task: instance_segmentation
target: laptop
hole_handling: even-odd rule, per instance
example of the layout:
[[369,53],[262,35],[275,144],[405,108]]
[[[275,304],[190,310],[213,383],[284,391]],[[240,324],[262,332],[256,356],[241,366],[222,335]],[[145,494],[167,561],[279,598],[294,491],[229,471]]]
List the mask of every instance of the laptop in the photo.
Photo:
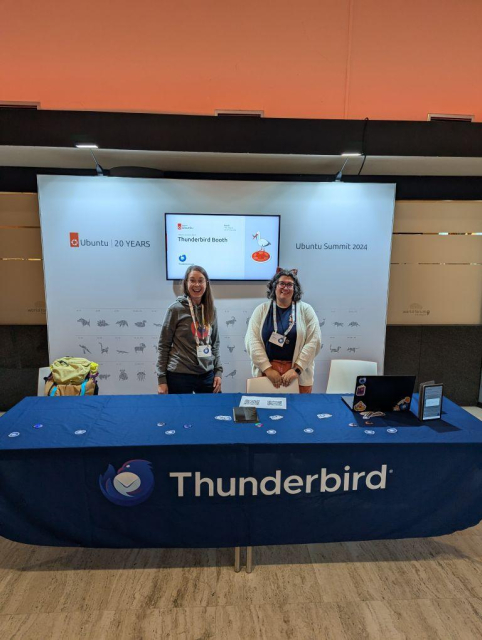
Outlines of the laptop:
[[409,411],[415,383],[416,376],[357,376],[354,395],[342,396],[342,399],[352,411],[360,412],[371,411],[381,411],[385,412],[398,411]]

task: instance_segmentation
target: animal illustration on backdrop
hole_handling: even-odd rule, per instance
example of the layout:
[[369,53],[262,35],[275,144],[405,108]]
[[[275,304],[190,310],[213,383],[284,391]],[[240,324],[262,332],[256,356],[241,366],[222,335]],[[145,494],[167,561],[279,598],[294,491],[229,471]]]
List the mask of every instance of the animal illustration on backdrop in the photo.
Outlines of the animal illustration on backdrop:
[[349,327],[358,327],[359,325],[359,323],[355,321],[353,321],[348,324]]
[[117,353],[122,354],[127,354],[130,352],[122,350],[117,350],[116,349]]
[[330,351],[333,353],[338,353],[340,351],[341,347],[342,346],[339,346],[335,348],[332,347],[332,345],[330,345]]
[[333,325],[337,327],[343,327],[344,325],[344,323],[338,322],[333,322]]
[[143,502],[148,499],[152,492],[154,487],[154,478],[150,462],[145,460],[138,459],[134,459],[126,462],[120,467],[116,473],[115,468],[110,463],[105,473],[99,476],[99,484],[102,494],[111,502],[119,506],[134,506]]
[[121,369],[119,375],[119,380],[125,381],[128,380],[128,376],[125,370],[126,369]]
[[125,320],[120,320],[115,323],[118,325],[120,326],[118,327],[126,327],[128,326],[128,322]]
[[79,347],[83,350],[83,354],[85,355],[87,353],[91,354],[91,351],[84,345],[80,345],[79,343]]
[[109,374],[99,374],[99,380],[106,380],[110,377],[112,376]]
[[162,323],[154,323],[153,322],[154,326],[158,327],[162,327]]
[[324,317],[323,321],[319,322],[319,325],[321,329],[325,324],[326,320]]
[[225,378],[230,377],[234,378],[236,375],[237,371],[235,370],[234,370],[225,376],[227,377]]
[[226,321],[226,326],[230,326],[228,325],[234,326],[237,320],[236,319],[233,315],[231,318],[231,319]]
[[109,347],[105,347],[105,349],[102,344],[102,343],[99,342],[98,344],[100,345],[101,349],[101,354],[106,353],[106,355],[109,351]]
[[109,322],[108,324],[105,320],[102,319],[98,321],[97,324],[100,327],[105,327],[109,326]]
[[347,347],[347,352],[355,353],[359,348],[357,347],[349,347],[348,349]]
[[228,349],[231,354],[235,348],[235,346],[227,346],[227,350]]
[[135,326],[142,328],[146,326],[146,320],[141,321],[137,322],[136,321]]
[[134,347],[135,352],[139,352],[143,353],[143,352],[146,347],[147,346],[143,343],[138,344],[140,345]]
[[90,326],[90,320],[87,320],[83,318],[80,318],[76,321],[79,323],[81,323],[83,327],[88,326]]
[[138,373],[137,371],[137,377],[138,381],[142,382],[145,381],[146,375],[147,374],[143,371],[139,371]]

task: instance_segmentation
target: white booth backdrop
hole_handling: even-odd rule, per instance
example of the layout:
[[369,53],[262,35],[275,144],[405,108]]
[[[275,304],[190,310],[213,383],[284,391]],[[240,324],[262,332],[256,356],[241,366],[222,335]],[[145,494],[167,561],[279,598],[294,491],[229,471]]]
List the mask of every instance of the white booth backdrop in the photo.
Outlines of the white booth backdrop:
[[[180,285],[166,280],[164,212],[269,215],[281,215],[280,266],[297,269],[304,293],[303,299],[314,307],[320,322],[323,346],[316,362],[314,392],[324,392],[331,359],[363,359],[377,361],[380,374],[383,369],[395,185],[379,184],[311,183],[187,180],[156,180],[98,177],[38,176],[38,180],[46,294],[50,361],[65,355],[81,355],[100,364],[100,392],[104,394],[129,394],[156,393],[157,383],[155,371],[158,338],[165,311],[180,292]],[[257,304],[266,299],[266,283],[214,282],[213,287],[219,321],[225,392],[245,392],[247,378],[251,376],[249,359],[244,348],[244,338],[249,317]]]

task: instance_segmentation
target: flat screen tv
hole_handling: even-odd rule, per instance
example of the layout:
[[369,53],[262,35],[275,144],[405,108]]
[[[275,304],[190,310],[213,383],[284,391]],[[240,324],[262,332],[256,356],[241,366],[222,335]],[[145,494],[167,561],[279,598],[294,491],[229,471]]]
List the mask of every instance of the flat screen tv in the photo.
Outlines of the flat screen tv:
[[179,213],[165,213],[166,244],[166,276],[168,280],[183,279],[187,266],[200,265],[206,270],[211,280],[246,281],[268,281],[275,273],[279,260],[280,215],[195,214]]

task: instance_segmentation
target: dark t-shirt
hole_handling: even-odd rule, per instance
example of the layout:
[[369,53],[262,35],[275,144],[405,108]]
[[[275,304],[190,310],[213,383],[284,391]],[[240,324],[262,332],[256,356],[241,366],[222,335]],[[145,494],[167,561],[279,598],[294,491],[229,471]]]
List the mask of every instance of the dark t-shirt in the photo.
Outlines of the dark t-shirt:
[[[262,339],[264,343],[267,356],[270,361],[275,360],[292,361],[295,347],[297,333],[295,324],[286,336],[289,342],[281,347],[269,342],[269,339],[274,330],[273,315],[273,305],[271,304],[270,309],[265,320],[262,331]],[[278,333],[283,334],[288,327],[292,308],[290,304],[289,308],[284,309],[276,305],[276,312],[278,328]]]

